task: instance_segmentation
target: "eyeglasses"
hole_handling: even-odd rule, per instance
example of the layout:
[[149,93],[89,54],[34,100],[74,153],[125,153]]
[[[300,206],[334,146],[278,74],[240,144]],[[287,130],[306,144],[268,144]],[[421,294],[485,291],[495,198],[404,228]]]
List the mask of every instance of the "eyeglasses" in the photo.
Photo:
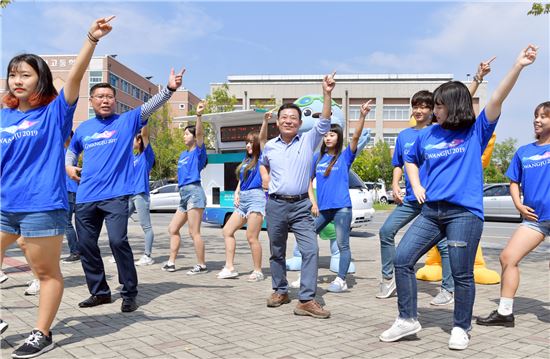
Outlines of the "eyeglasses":
[[95,98],[99,100],[107,99],[108,100],[114,100],[115,97],[112,95],[95,95],[97,96],[92,96]]

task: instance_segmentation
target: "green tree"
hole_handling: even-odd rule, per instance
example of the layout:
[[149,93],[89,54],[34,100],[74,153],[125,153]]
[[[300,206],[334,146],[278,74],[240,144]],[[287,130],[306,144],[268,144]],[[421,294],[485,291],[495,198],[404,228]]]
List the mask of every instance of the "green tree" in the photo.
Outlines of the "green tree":
[[183,130],[172,127],[172,117],[170,113],[169,107],[166,103],[150,117],[148,122],[150,142],[155,154],[155,164],[151,172],[151,180],[155,180],[163,178],[175,178],[177,175],[177,164],[179,156],[186,148],[183,139]]
[[12,1],[10,0],[0,0],[0,8],[6,8]]
[[491,183],[508,182],[508,178],[504,175],[507,170],[516,150],[517,139],[508,138],[500,143],[495,143],[493,152],[489,166],[484,169],[484,179],[486,183]]
[[549,14],[550,12],[550,3],[545,4],[541,3],[533,3],[532,7],[527,14],[529,15],[538,16],[544,14]]
[[484,181],[487,183],[495,183],[508,182],[507,178],[499,167],[498,167],[492,162],[491,162],[488,167],[484,169]]
[[391,152],[388,144],[383,141],[378,141],[372,148],[363,150],[356,158],[351,168],[365,181],[378,181],[378,179],[382,179],[387,186],[391,184],[393,171],[393,167],[391,163]]

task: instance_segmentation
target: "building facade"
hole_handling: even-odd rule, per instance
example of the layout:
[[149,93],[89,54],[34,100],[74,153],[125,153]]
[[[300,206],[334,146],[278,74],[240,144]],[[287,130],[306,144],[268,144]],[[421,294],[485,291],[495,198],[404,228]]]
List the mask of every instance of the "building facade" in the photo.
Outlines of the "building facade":
[[[337,84],[332,95],[333,99],[342,106],[346,119],[347,133],[352,134],[355,129],[360,112],[360,105],[370,99],[372,104],[372,109],[365,122],[365,128],[370,128],[373,135],[371,145],[376,141],[384,141],[393,147],[398,134],[401,130],[410,126],[411,107],[410,100],[413,94],[421,90],[427,90],[432,91],[443,83],[454,79],[452,74],[337,74],[336,78]],[[292,102],[305,95],[312,94],[320,94],[323,75],[236,75],[227,77],[227,84],[230,95],[234,95],[238,100],[235,110],[241,110],[252,109],[258,107],[269,108],[288,102]],[[474,109],[478,112],[486,103],[486,85],[485,81],[479,87],[474,99]],[[224,83],[210,83],[211,91],[222,86]]]

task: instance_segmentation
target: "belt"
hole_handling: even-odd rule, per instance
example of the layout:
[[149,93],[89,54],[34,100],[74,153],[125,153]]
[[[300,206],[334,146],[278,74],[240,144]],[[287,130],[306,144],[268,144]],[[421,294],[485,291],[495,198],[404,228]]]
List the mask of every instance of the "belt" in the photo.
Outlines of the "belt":
[[269,197],[276,200],[282,200],[288,202],[296,202],[308,198],[308,193],[302,193],[304,194],[296,195],[287,195],[273,194],[269,194]]

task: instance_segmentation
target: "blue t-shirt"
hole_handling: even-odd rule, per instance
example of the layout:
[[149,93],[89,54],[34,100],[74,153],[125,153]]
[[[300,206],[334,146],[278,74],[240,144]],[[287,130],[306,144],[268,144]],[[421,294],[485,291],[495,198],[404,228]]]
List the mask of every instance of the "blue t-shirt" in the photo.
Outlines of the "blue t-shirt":
[[76,103],[71,106],[65,101],[63,89],[60,93],[50,104],[22,112],[16,109],[5,108],[1,110],[0,124],[0,198],[1,210],[5,212],[37,212],[61,209],[68,210],[68,199],[65,179],[64,152],[64,143],[71,131],[74,112],[76,108]]
[[[411,127],[400,132],[397,138],[393,156],[392,161],[392,166],[402,168],[405,176],[406,194],[404,200],[407,202],[412,202],[417,200],[414,194],[404,166],[405,166],[405,157],[409,152],[414,144],[417,138],[420,131]],[[420,169],[419,176],[422,184],[423,183],[424,171],[422,166]]]
[[[70,178],[67,174],[66,177],[66,181],[67,191],[69,192],[76,193],[78,188],[78,183]],[[66,149],[65,152],[66,154]]]
[[414,163],[420,167],[424,166],[425,175],[422,185],[426,190],[426,202],[445,201],[465,208],[483,220],[483,172],[481,160],[481,156],[496,126],[497,121],[489,123],[483,110],[478,117],[475,123],[469,128],[458,130],[447,130],[436,124],[428,127],[420,131],[417,140],[405,158],[406,162]]
[[536,143],[533,143],[520,147],[515,154],[505,175],[512,181],[520,183],[523,191],[523,204],[533,209],[537,215],[539,222],[550,220],[550,145],[536,145]]
[[239,176],[240,180],[240,190],[243,191],[253,189],[262,189],[262,180],[259,168],[260,166],[260,161],[257,162],[254,168],[248,171],[246,181],[244,178],[244,172],[245,168],[250,161],[250,157],[246,157],[243,161],[243,163],[241,167]]
[[106,118],[98,117],[92,118],[82,123],[76,130],[70,144],[69,149],[77,155],[83,152],[83,165],[80,184],[77,192],[76,203],[86,203],[110,199],[125,195],[129,195],[134,193],[133,139],[143,125],[140,119],[141,106],[122,114],[114,114]]
[[153,150],[150,144],[143,150],[145,151],[137,155],[134,155],[134,159],[133,163],[134,167],[134,190],[133,194],[137,194],[142,193],[149,194],[150,189],[149,186],[149,174],[154,164],[155,159],[155,155]]
[[180,156],[178,162],[178,186],[180,187],[188,184],[195,183],[200,183],[200,173],[206,165],[207,154],[205,145],[203,142],[202,146],[196,146],[193,150],[189,151],[183,151]]
[[351,200],[349,194],[349,170],[355,158],[356,154],[352,152],[349,146],[341,153],[328,176],[324,175],[326,169],[334,156],[325,153],[317,164],[319,153],[315,154],[313,160],[313,177],[317,177],[317,199],[319,210],[337,209],[341,208],[352,207]]

